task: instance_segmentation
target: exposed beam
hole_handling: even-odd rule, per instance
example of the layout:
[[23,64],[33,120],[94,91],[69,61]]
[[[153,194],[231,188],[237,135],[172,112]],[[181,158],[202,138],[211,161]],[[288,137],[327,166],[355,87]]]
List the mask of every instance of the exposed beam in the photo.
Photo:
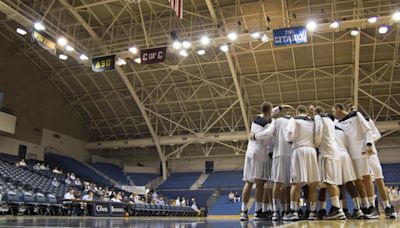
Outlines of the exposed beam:
[[400,115],[400,111],[397,110],[393,108],[387,104],[378,99],[374,96],[364,90],[360,88],[358,90],[366,95],[380,104],[390,110],[399,115]]
[[356,108],[357,106],[358,108],[358,98],[359,80],[359,74],[360,56],[360,38],[361,34],[360,34],[355,37],[354,57],[354,87],[353,102]]
[[217,16],[213,7],[213,5],[211,1],[212,0],[205,0],[208,10],[210,13],[213,23],[215,23],[215,25],[218,21]]

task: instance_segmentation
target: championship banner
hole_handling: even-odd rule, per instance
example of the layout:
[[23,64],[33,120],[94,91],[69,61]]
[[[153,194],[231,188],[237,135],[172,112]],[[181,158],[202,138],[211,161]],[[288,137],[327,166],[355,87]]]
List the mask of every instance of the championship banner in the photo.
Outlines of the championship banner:
[[49,37],[44,33],[40,33],[40,32],[34,30],[32,34],[32,40],[38,44],[38,45],[47,50],[52,54],[55,55],[56,53],[56,43]]
[[140,56],[142,65],[143,64],[153,64],[155,63],[164,62],[166,57],[167,49],[166,47],[160,47],[162,48],[145,49],[140,51]]
[[111,56],[107,56],[97,57],[92,59],[92,70],[95,72],[102,72],[108,70],[113,70],[115,67],[115,55],[109,55]]
[[307,32],[306,27],[302,26],[298,26],[300,27],[285,28],[274,30],[273,31],[274,42],[274,46],[280,46],[285,45],[298,44],[307,43]]
[[130,192],[136,195],[145,195],[146,193],[146,187],[144,186],[136,186],[122,185],[121,188],[126,191],[129,192]]

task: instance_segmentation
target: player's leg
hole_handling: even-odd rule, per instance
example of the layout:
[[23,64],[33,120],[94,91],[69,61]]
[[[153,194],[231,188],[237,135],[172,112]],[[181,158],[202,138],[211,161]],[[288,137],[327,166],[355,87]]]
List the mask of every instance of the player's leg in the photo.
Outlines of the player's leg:
[[255,180],[256,186],[254,198],[255,202],[255,207],[254,220],[258,220],[263,219],[262,212],[262,204],[264,188],[264,180],[260,179],[257,179]]
[[243,173],[243,179],[245,182],[242,191],[242,200],[240,216],[240,220],[243,221],[247,221],[248,219],[248,203],[250,198],[251,192],[253,186],[252,173],[252,165],[253,165],[250,158],[246,156],[245,161]]
[[308,188],[309,203],[310,207],[309,212],[310,210],[308,217],[309,220],[313,220],[317,219],[316,212],[317,207],[318,193],[317,189],[319,184],[318,182],[311,182],[313,183],[309,183]]
[[272,189],[273,185],[270,181],[266,181],[265,185],[264,183],[263,199],[262,210],[265,219],[271,219],[272,215],[273,206],[272,205]]
[[326,184],[328,193],[329,193],[332,205],[331,209],[329,213],[325,218],[326,219],[344,219],[346,218],[344,213],[341,208],[339,199],[340,195],[340,191],[338,186],[333,184],[325,183]]
[[272,192],[272,197],[273,213],[272,220],[274,220],[275,221],[280,219],[281,200],[283,198],[282,189],[281,190],[282,184],[278,182],[274,182]]
[[299,202],[300,200],[300,196],[301,184],[299,183],[292,183],[290,190],[290,215],[288,216],[288,220],[295,221],[299,219],[298,211],[300,210]]
[[324,185],[323,187],[322,185],[319,191],[318,201],[319,206],[318,207],[319,209],[318,214],[318,218],[321,219],[327,214],[326,207],[326,186]]

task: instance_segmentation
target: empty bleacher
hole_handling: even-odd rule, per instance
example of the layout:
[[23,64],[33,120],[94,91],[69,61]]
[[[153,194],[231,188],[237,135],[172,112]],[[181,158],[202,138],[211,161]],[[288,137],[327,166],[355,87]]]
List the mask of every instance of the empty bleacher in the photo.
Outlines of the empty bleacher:
[[105,178],[94,171],[89,167],[85,164],[77,160],[70,157],[60,155],[51,153],[47,153],[44,158],[45,162],[52,165],[52,166],[56,166],[63,169],[66,172],[72,172],[76,174],[78,176],[85,179],[90,180],[98,184],[111,186],[112,185],[110,181]]
[[129,184],[126,176],[122,169],[118,166],[113,164],[100,162],[95,162],[97,163],[92,163],[92,166],[104,174],[118,182],[124,185],[128,185]]
[[396,163],[391,163],[393,164],[382,164],[383,173],[384,175],[384,179],[386,183],[396,184],[400,184],[400,164]]
[[158,175],[157,174],[149,173],[127,173],[126,175],[131,179],[136,186],[144,186],[154,179],[158,177]]
[[187,172],[185,173],[173,173],[168,177],[166,181],[161,184],[158,188],[159,189],[188,189],[194,184],[201,174],[201,172]]
[[239,170],[241,171],[216,171],[210,174],[206,181],[205,181],[201,187],[203,189],[230,189],[241,188],[243,187],[243,183],[242,179],[243,175],[243,171]]

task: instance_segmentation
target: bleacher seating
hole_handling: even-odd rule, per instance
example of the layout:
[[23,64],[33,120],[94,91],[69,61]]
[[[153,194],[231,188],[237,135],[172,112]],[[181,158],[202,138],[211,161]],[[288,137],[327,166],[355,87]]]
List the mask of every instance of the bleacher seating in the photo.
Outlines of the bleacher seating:
[[130,177],[130,178],[136,186],[144,186],[154,179],[157,178],[158,175],[157,174],[149,173],[127,173],[127,176]]
[[216,171],[210,174],[206,181],[202,184],[201,188],[204,189],[225,189],[242,188],[243,186],[243,181],[242,179],[243,175],[243,171],[239,170],[241,171]]
[[200,172],[187,172],[185,173],[173,173],[168,177],[166,181],[161,184],[158,188],[159,189],[188,189],[194,184],[201,174]]
[[127,179],[124,173],[120,167],[116,165],[108,163],[98,162],[94,163],[92,163],[93,167],[109,177],[124,185],[128,185],[129,184]]
[[383,173],[384,175],[384,179],[386,183],[392,183],[396,184],[400,183],[400,164],[396,163],[391,163],[393,164],[382,164]]
[[196,205],[200,208],[205,208],[207,207],[206,203],[208,199],[213,195],[214,190],[189,190],[191,191],[185,190],[159,190],[161,191],[157,191],[158,195],[166,196],[170,199],[175,199],[178,197],[182,198],[183,196],[186,200],[186,201],[191,203],[191,199],[194,198],[196,201]]
[[70,157],[60,155],[51,153],[47,153],[44,158],[45,162],[54,166],[61,168],[66,172],[72,172],[76,174],[78,176],[85,179],[90,180],[98,184],[106,186],[112,186],[111,182],[100,175],[94,171],[85,164],[77,160]]
[[[220,191],[220,196],[218,200],[215,203],[213,207],[209,209],[208,214],[211,215],[238,215],[241,209],[241,202],[230,202],[228,197],[229,193],[231,190],[223,190],[225,191]],[[255,206],[254,201],[248,212],[250,215],[254,213]],[[232,191],[241,193],[241,189],[233,189]]]

